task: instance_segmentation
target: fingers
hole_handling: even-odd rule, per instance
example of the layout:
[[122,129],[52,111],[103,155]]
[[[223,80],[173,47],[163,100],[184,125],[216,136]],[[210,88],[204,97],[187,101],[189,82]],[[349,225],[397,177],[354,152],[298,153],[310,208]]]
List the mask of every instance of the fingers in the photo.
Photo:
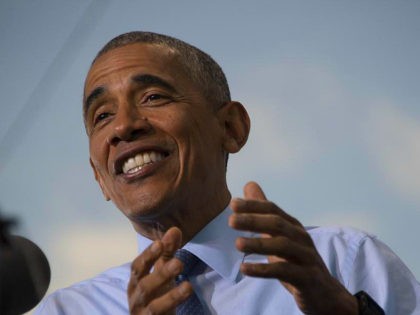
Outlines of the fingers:
[[231,215],[228,222],[229,226],[235,229],[267,234],[271,236],[281,235],[291,237],[289,238],[305,241],[309,240],[307,233],[301,225],[295,224],[288,221],[278,214],[258,214],[236,213]]
[[145,314],[164,314],[176,308],[176,306],[184,301],[191,295],[192,291],[191,284],[187,282],[183,282],[177,287],[171,290],[165,294],[158,298],[154,299],[145,309],[144,307]]
[[304,313],[319,314],[337,314],[342,312],[330,311],[337,308],[334,302],[332,308],[325,303],[325,297],[329,296],[328,301],[338,301],[340,296],[352,296],[333,278],[318,252],[310,236],[300,222],[266,199],[265,195],[260,186],[252,181],[244,186],[244,199],[233,199],[230,205],[234,213],[229,218],[229,224],[233,229],[255,232],[260,235],[253,238],[240,237],[236,239],[236,246],[238,250],[250,254],[258,254],[267,256],[268,263],[243,263],[240,268],[242,273],[252,277],[271,278],[278,279],[294,297],[298,306]]
[[281,257],[281,260],[284,260],[302,265],[309,261],[312,261],[313,251],[306,246],[304,246],[286,237],[264,238],[247,238],[241,237],[236,240],[236,248],[242,252]]
[[150,270],[153,266],[160,256],[163,250],[163,244],[159,241],[155,241],[141,254],[132,262],[131,269],[131,275],[130,280],[128,286],[128,294],[130,294],[135,288],[137,284],[138,280],[142,278],[149,273]]
[[244,199],[237,198],[233,198],[230,205],[234,212],[239,213],[271,213],[280,215],[292,223],[300,225],[299,221],[285,212],[275,204],[272,202],[268,201],[261,187],[255,182],[250,181],[244,187]]
[[235,214],[271,214],[279,216],[290,223],[295,225],[302,226],[302,224],[296,219],[288,214],[272,202],[268,201],[251,200],[247,200],[238,198],[233,198],[230,204],[231,209],[233,210]]
[[131,275],[127,290],[130,310],[130,314],[166,314],[189,296],[192,291],[191,285],[187,282],[175,287],[175,277],[181,272],[183,267],[182,262],[174,257],[174,253],[182,245],[182,232],[177,228],[171,228],[163,235],[162,239],[154,242],[139,255],[133,262]]
[[174,278],[182,271],[182,264],[178,259],[172,258],[160,268],[154,269],[153,272],[138,280],[129,300],[131,310],[138,309],[147,309],[151,307],[155,308],[160,305],[155,305],[157,300],[159,300],[168,307],[174,307],[185,299],[190,293],[190,284],[186,283],[178,287],[174,287]]
[[[288,275],[293,274],[293,268],[299,268],[306,265],[317,265],[319,260],[311,238],[301,223],[296,219],[288,214],[272,202],[268,201],[260,186],[254,182],[248,182],[244,188],[244,195],[245,199],[236,198],[231,201],[231,207],[234,213],[229,218],[229,225],[234,229],[258,233],[259,237],[251,238],[240,237],[236,241],[236,246],[238,250],[247,253],[266,255],[268,260],[268,264],[244,264],[243,267],[247,274],[254,276],[268,277],[277,278],[282,281],[288,281]],[[286,279],[282,277],[285,264],[291,268],[290,273],[285,275]]]
[[303,284],[305,280],[306,276],[305,277],[306,272],[301,266],[297,265],[291,264],[285,261],[280,261],[270,264],[263,264],[245,263],[241,265],[240,269],[242,273],[252,277],[273,278],[282,279],[281,281],[295,286],[299,286]]
[[171,310],[175,313],[174,311],[177,306],[184,301],[190,296],[192,292],[192,288],[190,283],[185,282],[174,288],[162,295],[153,300],[149,303],[145,305],[136,301],[141,301],[141,296],[135,296],[128,302],[135,301],[133,305],[130,303],[129,307],[130,311],[130,315],[155,314],[168,314]]
[[251,182],[253,181],[249,182],[244,186],[244,195],[245,199],[253,199],[262,201],[263,200],[267,200],[267,199],[261,187],[255,182]]
[[181,247],[182,243],[182,233],[180,229],[176,227],[172,227],[164,234],[161,240],[163,244],[163,250],[162,257],[165,259],[171,259],[174,255],[175,251],[179,249]]

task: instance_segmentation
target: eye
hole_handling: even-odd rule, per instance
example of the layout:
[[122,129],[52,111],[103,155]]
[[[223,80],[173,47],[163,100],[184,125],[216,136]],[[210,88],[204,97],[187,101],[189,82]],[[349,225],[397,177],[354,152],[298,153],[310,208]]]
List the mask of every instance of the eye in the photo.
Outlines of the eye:
[[95,115],[93,123],[94,127],[96,125],[110,116],[111,116],[111,113],[107,112],[102,112],[100,113],[96,115]]
[[162,95],[158,94],[153,94],[149,96],[146,99],[146,101],[150,102],[162,99],[163,97]]
[[170,102],[171,100],[169,97],[163,94],[154,93],[150,93],[152,94],[145,95],[141,103],[142,103],[143,106],[160,106]]

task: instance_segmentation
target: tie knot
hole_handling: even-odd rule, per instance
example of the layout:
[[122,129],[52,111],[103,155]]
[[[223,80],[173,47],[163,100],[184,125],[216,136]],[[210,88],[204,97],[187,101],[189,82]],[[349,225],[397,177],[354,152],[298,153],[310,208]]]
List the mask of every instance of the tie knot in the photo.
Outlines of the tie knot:
[[190,252],[184,249],[180,249],[175,252],[175,257],[180,260],[183,264],[184,265],[183,270],[181,274],[185,276],[188,276],[193,270],[199,262],[200,260],[199,258]]

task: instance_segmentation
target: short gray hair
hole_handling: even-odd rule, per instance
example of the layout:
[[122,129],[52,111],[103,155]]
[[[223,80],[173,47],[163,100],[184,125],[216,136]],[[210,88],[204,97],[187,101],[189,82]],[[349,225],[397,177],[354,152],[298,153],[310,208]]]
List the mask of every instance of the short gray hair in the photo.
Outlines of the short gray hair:
[[98,53],[92,63],[92,64],[103,54],[113,49],[123,46],[136,43],[143,43],[160,45],[168,48],[178,55],[180,61],[185,67],[193,82],[196,82],[202,90],[206,99],[215,102],[215,109],[232,100],[231,99],[228,83],[224,73],[220,66],[216,63],[212,57],[199,49],[181,40],[165,35],[156,33],[139,31],[132,31],[134,32],[125,33],[118,36],[109,41]]

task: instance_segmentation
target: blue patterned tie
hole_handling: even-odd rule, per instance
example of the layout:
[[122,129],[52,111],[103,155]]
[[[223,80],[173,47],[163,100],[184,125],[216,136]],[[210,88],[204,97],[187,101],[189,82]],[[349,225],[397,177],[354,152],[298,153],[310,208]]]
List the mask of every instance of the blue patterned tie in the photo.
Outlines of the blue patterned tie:
[[[204,263],[197,257],[188,251],[183,249],[179,249],[175,254],[175,257],[182,261],[184,265],[183,271],[176,279],[176,284],[178,285],[183,281],[188,280],[188,276],[192,274],[192,272],[197,270],[204,266]],[[185,301],[179,305],[176,309],[176,315],[204,315],[204,309],[195,292],[193,292],[191,296]]]

